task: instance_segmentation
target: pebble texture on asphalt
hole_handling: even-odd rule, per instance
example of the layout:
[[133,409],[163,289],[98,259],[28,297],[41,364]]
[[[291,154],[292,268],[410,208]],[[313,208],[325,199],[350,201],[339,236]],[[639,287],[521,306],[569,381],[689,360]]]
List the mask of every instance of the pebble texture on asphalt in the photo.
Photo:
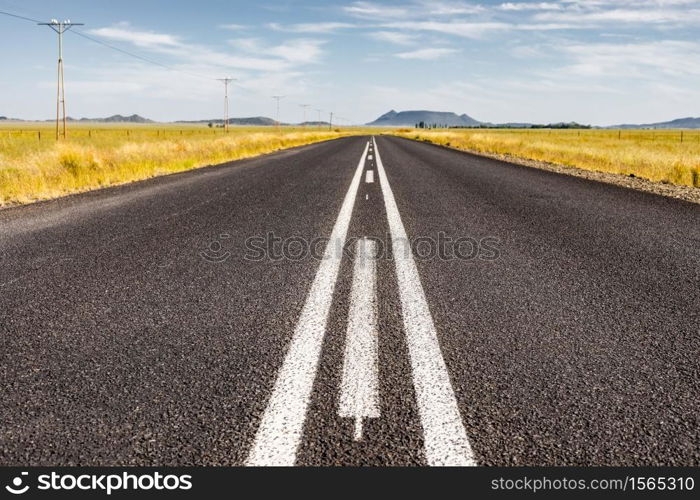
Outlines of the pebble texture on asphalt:
[[[328,238],[369,137],[341,139],[97,192],[0,211],[0,465],[241,465],[246,459],[319,264],[314,258],[246,260],[246,238],[273,235],[280,238]],[[496,248],[498,256],[483,248],[474,259],[415,258],[466,432],[479,465],[700,465],[700,206],[591,181],[513,165],[408,140],[380,136],[376,143],[409,238],[471,238]],[[364,420],[362,441],[353,441],[354,420],[337,416],[353,270],[352,258],[342,258],[297,463],[303,465],[420,465],[426,463],[395,269],[380,247],[376,267],[379,417]],[[389,244],[387,214],[377,173],[372,183],[360,182],[347,239],[370,237]],[[464,239],[460,250],[467,256],[474,241]],[[377,171],[375,154],[365,167]]]

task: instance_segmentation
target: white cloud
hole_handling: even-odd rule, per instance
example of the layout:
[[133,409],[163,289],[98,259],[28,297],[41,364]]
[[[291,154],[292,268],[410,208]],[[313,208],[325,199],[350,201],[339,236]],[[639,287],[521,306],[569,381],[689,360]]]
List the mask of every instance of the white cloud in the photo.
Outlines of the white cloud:
[[121,41],[131,43],[137,46],[146,48],[165,47],[177,47],[182,46],[179,38],[173,35],[129,29],[129,25],[125,23],[121,23],[113,27],[100,28],[88,30],[90,34],[117,41]]
[[482,38],[490,33],[507,31],[513,28],[512,24],[497,22],[451,22],[429,21],[401,21],[397,22],[389,22],[382,24],[382,27],[394,29],[420,31],[428,31],[468,38]]
[[518,11],[541,10],[560,10],[562,7],[562,5],[558,3],[548,2],[520,2],[516,3],[512,2],[501,3],[497,8],[500,10],[507,11]]
[[415,42],[417,37],[414,35],[403,32],[395,31],[380,31],[376,32],[369,33],[370,37],[378,41],[391,43],[399,45],[409,45]]
[[448,2],[433,0],[420,0],[417,14],[421,16],[427,14],[434,16],[450,16],[475,14],[483,12],[487,9],[479,5],[461,2]]
[[395,56],[402,59],[425,60],[433,60],[448,56],[459,52],[458,50],[449,48],[425,48],[412,51],[397,53]]
[[282,44],[268,48],[266,52],[271,55],[277,57],[295,65],[317,63],[320,59],[323,52],[321,47],[325,42],[319,40],[303,39],[297,39],[295,40],[290,40]]
[[655,7],[659,6],[664,7],[695,5],[700,5],[700,0],[559,0],[562,4],[571,5],[581,8],[595,8],[609,6],[618,7],[628,5],[638,7]]
[[248,26],[239,24],[235,24],[231,23],[229,24],[225,24],[219,25],[219,28],[234,31],[239,31],[244,30],[248,28]]
[[700,60],[687,55],[700,53],[700,43],[696,42],[669,40],[662,40],[640,43],[614,44],[610,43],[594,44],[574,44],[563,46],[559,49],[574,60],[571,64],[563,68],[565,72],[584,77],[598,77],[611,78],[615,77],[659,80],[667,77],[700,76]]
[[318,33],[320,34],[333,33],[340,30],[356,28],[357,26],[351,23],[335,22],[320,22],[316,23],[303,23],[284,25],[277,23],[269,23],[268,26],[273,30],[299,33]]
[[242,38],[232,39],[228,40],[229,45],[239,50],[247,52],[258,52],[262,50],[261,44],[261,40],[259,38],[251,37],[246,38]]
[[274,72],[288,70],[296,66],[318,62],[323,54],[322,47],[324,41],[303,39],[293,39],[274,46],[264,46],[255,38],[238,39],[229,42],[235,47],[248,54],[243,56],[195,44],[189,44],[172,35],[134,30],[123,24],[116,27],[101,28],[90,30],[91,34],[111,40],[127,42],[139,47],[177,58],[179,62],[202,64],[217,72],[222,68],[230,68]]
[[556,22],[579,22],[584,23],[599,22],[605,22],[649,24],[695,24],[700,22],[700,9],[612,9],[584,12],[579,11],[553,12],[545,12],[537,14],[534,18],[539,21]]
[[436,0],[414,0],[414,2],[400,5],[390,5],[365,1],[356,1],[342,9],[351,16],[372,20],[422,19],[427,16],[436,17],[445,17],[461,15],[469,15],[484,12],[485,8],[477,4],[461,2],[451,2]]
[[343,7],[343,9],[346,13],[356,17],[382,19],[387,19],[402,18],[408,16],[411,12],[408,7],[401,7],[382,5],[365,1],[355,1],[351,5]]

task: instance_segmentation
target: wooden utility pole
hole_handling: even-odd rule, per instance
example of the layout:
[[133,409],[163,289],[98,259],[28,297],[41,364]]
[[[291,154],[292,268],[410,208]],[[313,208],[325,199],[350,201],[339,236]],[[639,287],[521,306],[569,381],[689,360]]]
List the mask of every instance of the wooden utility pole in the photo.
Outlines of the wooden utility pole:
[[53,18],[49,23],[37,23],[40,25],[48,26],[58,34],[58,63],[57,86],[56,121],[56,140],[59,140],[59,124],[61,121],[61,113],[63,126],[62,135],[64,139],[67,137],[67,121],[65,99],[64,72],[63,57],[63,34],[74,26],[80,26],[84,23],[73,23],[69,20],[60,22]]

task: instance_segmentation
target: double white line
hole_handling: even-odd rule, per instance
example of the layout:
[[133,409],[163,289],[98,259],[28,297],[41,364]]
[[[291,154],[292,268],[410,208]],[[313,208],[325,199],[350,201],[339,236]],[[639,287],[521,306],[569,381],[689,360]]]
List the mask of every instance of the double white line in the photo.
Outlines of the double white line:
[[[327,320],[353,208],[368,150],[366,146],[344,200],[322,260],[303,309],[287,354],[278,376],[246,463],[251,466],[291,466],[295,464],[297,450],[303,436],[303,429],[320,358]],[[374,139],[372,139],[380,184],[386,207],[398,282],[399,292],[416,396],[424,437],[426,459],[429,465],[477,465],[465,431],[431,316],[407,236]],[[355,405],[349,417],[375,416],[378,412],[369,392],[368,398],[359,398],[361,409]]]
[[274,389],[257,432],[255,441],[245,464],[254,466],[294,465],[298,446],[302,438],[304,424],[319,360],[328,316],[350,220],[368,149],[366,146],[342,205],[319,267],[303,308],[284,362],[278,374]]

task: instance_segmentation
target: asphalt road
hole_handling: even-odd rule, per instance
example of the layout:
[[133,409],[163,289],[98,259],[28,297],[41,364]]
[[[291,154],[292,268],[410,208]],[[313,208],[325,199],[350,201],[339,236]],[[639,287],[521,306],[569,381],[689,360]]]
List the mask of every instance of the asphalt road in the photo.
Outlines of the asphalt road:
[[0,465],[700,465],[700,205],[478,157],[403,139],[378,136],[341,139],[102,191],[0,211]]

